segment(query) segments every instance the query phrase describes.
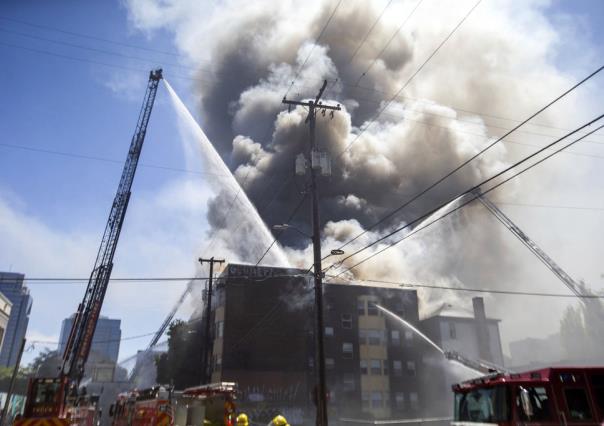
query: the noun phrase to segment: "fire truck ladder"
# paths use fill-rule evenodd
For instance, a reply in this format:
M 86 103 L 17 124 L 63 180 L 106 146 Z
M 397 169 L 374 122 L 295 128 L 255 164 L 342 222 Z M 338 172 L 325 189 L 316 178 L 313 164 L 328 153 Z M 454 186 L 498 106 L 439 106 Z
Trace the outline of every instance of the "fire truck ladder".
M 488 374 L 508 374 L 512 371 L 493 363 L 487 362 L 483 360 L 472 360 L 467 358 L 456 351 L 445 351 L 444 354 L 446 359 L 450 360 L 455 361 L 471 369 L 481 373 Z
M 585 285 L 577 282 L 571 277 L 552 259 L 531 239 L 520 229 L 493 203 L 483 195 L 478 188 L 473 193 L 481 203 L 507 228 L 551 271 L 561 280 L 574 295 L 578 296 L 583 304 L 586 304 L 585 299 L 581 296 L 592 295 Z
M 60 374 L 79 384 L 84 372 L 84 367 L 90 351 L 93 337 L 113 267 L 113 260 L 131 194 L 132 185 L 159 83 L 162 78 L 162 70 L 158 69 L 150 72 L 148 84 L 143 104 L 139 116 L 135 132 L 133 136 L 119 185 L 112 206 L 97 256 L 86 290 L 84 297 L 77 310 L 63 356 L 63 362 Z

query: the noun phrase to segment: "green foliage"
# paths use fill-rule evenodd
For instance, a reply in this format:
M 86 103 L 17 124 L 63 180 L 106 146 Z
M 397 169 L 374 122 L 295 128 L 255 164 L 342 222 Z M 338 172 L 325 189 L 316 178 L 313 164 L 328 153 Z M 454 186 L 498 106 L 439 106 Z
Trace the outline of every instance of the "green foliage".
M 201 376 L 201 354 L 202 332 L 201 321 L 196 321 L 189 323 L 180 320 L 176 320 L 170 324 L 167 334 L 168 336 L 168 352 L 156 358 L 155 362 L 157 370 L 157 381 L 161 383 L 174 385 L 176 389 L 182 389 L 200 384 Z

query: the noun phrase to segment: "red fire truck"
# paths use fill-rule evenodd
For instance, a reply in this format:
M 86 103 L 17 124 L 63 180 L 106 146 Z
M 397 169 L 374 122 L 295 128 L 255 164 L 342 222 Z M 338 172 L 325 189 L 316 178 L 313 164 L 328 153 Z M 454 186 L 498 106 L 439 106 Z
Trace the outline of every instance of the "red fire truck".
M 68 425 L 83 426 L 95 426 L 98 419 L 98 397 L 81 393 L 77 394 L 74 388 L 71 393 L 68 387 L 68 378 L 39 378 L 31 379 L 28 389 L 25 408 L 22 418 L 16 419 L 14 423 L 23 426 L 64 426 Z
M 604 425 L 604 367 L 553 367 L 516 374 L 494 374 L 454 385 L 455 402 L 454 425 L 488 424 L 493 425 L 520 425 L 528 424 L 536 426 L 543 425 Z
M 189 388 L 183 391 L 176 391 L 159 386 L 144 390 L 137 390 L 120 394 L 115 404 L 111 406 L 109 415 L 113 417 L 112 426 L 184 426 L 188 425 L 199 426 L 207 425 L 218 426 L 233 426 L 235 422 L 235 403 L 236 393 L 235 384 L 223 382 Z
M 171 401 L 172 397 L 172 390 L 160 386 L 156 386 L 151 388 L 138 391 L 138 390 L 122 393 L 118 397 L 116 403 L 111 406 L 109 414 L 113 419 L 112 426 L 169 426 L 173 424 Z

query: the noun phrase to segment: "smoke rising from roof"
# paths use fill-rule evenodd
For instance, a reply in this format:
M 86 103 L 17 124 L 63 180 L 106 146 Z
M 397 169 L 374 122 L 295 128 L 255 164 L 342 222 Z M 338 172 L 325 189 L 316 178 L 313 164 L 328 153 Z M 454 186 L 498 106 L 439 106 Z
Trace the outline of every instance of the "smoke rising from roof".
M 325 250 L 337 247 L 462 163 L 508 129 L 570 86 L 575 79 L 557 68 L 554 62 L 562 33 L 547 18 L 544 2 L 484 2 L 398 97 L 393 97 L 469 9 L 474 2 L 453 2 L 421 4 L 402 28 L 401 23 L 417 4 L 414 0 L 395 2 L 370 33 L 386 2 L 343 1 L 323 31 L 336 5 L 330 1 L 299 2 L 227 1 L 210 10 L 200 10 L 196 2 L 129 2 L 132 23 L 143 29 L 166 28 L 174 32 L 177 45 L 199 68 L 196 90 L 203 127 L 268 225 L 285 222 L 300 199 L 305 180 L 293 177 L 293 160 L 298 153 L 308 154 L 307 111 L 300 107 L 287 112 L 281 102 L 285 92 L 290 99 L 313 99 L 324 79 L 330 81 L 323 100 L 342 104 L 343 110 L 331 117 L 317 114 L 317 139 L 320 149 L 331 152 L 333 176 L 321 182 L 321 211 Z M 508 255 L 518 244 L 480 206 L 472 205 L 354 270 L 356 278 L 390 279 L 487 288 L 515 287 L 548 276 L 518 265 L 518 257 Z M 502 168 L 520 153 L 518 145 L 500 143 L 378 228 L 369 232 L 345 250 L 350 252 L 414 218 Z M 540 124 L 572 127 L 587 112 L 576 95 L 538 118 Z M 229 236 L 239 220 L 236 214 L 225 216 L 225 199 L 219 196 L 210 201 L 208 220 L 217 235 Z M 292 232 L 283 235 L 287 253 L 294 266 L 309 266 L 311 249 L 306 239 Z M 254 263 L 257 254 L 243 240 L 229 246 L 223 255 Z M 541 145 L 544 137 L 520 132 L 510 140 Z M 289 222 L 308 231 L 307 205 Z M 446 297 L 462 305 L 455 293 L 443 296 L 420 290 L 425 302 Z M 548 127 L 529 128 L 536 133 L 562 134 Z M 350 262 L 383 248 L 387 240 Z M 513 183 L 506 190 L 513 192 L 519 183 Z

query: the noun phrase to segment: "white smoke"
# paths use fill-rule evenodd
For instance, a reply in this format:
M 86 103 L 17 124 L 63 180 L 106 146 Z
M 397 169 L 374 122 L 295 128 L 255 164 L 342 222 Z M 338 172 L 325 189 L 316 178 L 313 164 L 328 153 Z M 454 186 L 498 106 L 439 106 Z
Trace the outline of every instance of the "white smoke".
M 272 224 L 285 221 L 299 200 L 302 180 L 283 185 L 292 173 L 294 156 L 307 150 L 306 110 L 298 107 L 287 113 L 280 102 L 285 93 L 294 100 L 314 97 L 324 78 L 330 81 L 324 100 L 344 106 L 333 118 L 318 116 L 317 138 L 320 148 L 332 153 L 334 176 L 320 184 L 325 251 L 336 248 L 451 170 L 588 73 L 585 69 L 561 69 L 557 62 L 570 43 L 565 35 L 573 31 L 571 19 L 563 26 L 548 15 L 548 1 L 484 1 L 397 98 L 392 98 L 475 2 L 423 2 L 398 33 L 400 24 L 416 5 L 416 1 L 395 2 L 371 33 L 367 32 L 387 2 L 345 1 L 334 14 L 319 40 L 315 40 L 334 10 L 335 2 L 319 0 L 308 2 L 232 1 L 201 7 L 194 1 L 129 0 L 128 5 L 132 24 L 145 31 L 170 30 L 178 47 L 197 68 L 195 88 L 203 127 L 266 222 Z M 554 278 L 480 206 L 472 205 L 354 269 L 354 278 L 384 279 L 458 287 L 564 291 Z M 578 92 L 540 116 L 537 121 L 498 145 L 380 227 L 372 230 L 344 249 L 350 253 L 490 175 L 534 149 L 517 143 L 539 146 L 590 118 L 598 88 Z M 548 305 L 526 298 L 522 302 L 508 297 L 489 305 L 497 315 L 506 315 L 503 331 L 511 338 L 555 329 L 556 321 L 542 319 L 562 311 L 569 301 L 553 301 Z M 541 193 L 573 193 L 572 187 L 552 186 L 561 170 L 582 178 L 596 172 L 594 167 L 580 171 L 563 157 L 552 166 L 492 194 L 495 200 L 513 198 L 518 192 L 533 200 Z M 208 219 L 220 241 L 228 242 L 241 217 L 224 217 L 224 198 L 216 197 L 210 204 Z M 312 251 L 305 239 L 288 235 L 286 252 L 294 266 L 309 266 Z M 444 297 L 459 305 L 465 303 L 467 293 L 423 291 L 419 292 L 425 304 Z M 238 258 L 255 263 L 258 252 L 249 250 L 249 240 L 242 236 Z M 348 266 L 384 247 L 389 239 L 347 262 Z M 306 213 L 301 213 L 290 222 L 308 230 Z M 593 52 L 578 39 L 572 47 L 588 56 Z M 574 266 L 573 253 L 555 252 L 566 256 L 566 262 Z M 237 247 L 225 242 L 232 254 Z M 388 104 L 388 108 L 372 120 Z

